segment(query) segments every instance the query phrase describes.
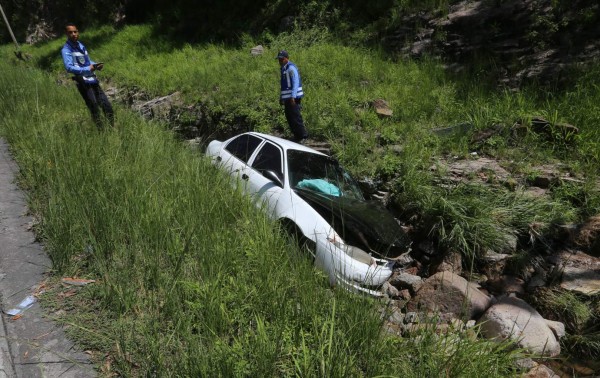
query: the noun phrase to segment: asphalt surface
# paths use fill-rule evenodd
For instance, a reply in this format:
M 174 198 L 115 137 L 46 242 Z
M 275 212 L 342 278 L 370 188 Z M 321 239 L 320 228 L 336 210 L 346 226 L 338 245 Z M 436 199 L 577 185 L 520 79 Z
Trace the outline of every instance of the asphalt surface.
M 51 320 L 51 314 L 46 313 L 40 306 L 35 296 L 39 291 L 42 283 L 51 267 L 51 262 L 42 245 L 36 242 L 30 226 L 32 218 L 27 215 L 26 196 L 15 184 L 18 167 L 11 156 L 7 143 L 0 137 L 0 302 L 1 306 L 0 325 L 0 378 L 9 377 L 93 377 L 98 376 L 86 354 L 75 346 L 66 336 L 62 327 Z

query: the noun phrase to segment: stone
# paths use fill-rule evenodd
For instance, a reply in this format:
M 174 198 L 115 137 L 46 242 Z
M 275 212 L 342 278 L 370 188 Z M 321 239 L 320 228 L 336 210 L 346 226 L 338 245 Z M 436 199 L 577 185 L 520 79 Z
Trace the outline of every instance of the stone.
M 180 92 L 175 92 L 169 95 L 153 99 L 149 101 L 134 103 L 132 108 L 140 113 L 144 117 L 148 119 L 155 119 L 168 120 L 172 110 L 176 106 L 180 106 L 182 103 Z
M 544 189 L 536 186 L 530 186 L 524 190 L 524 194 L 530 197 L 534 198 L 538 198 L 543 197 L 548 193 L 548 189 Z
M 600 268 L 590 269 L 568 266 L 563 269 L 563 276 L 561 286 L 563 289 L 589 295 L 594 295 L 600 293 Z
M 405 313 L 404 321 L 406 324 L 413 323 L 419 323 L 420 318 L 420 314 L 417 312 L 413 311 Z
M 251 48 L 251 55 L 254 56 L 258 56 L 264 54 L 264 48 L 262 45 L 258 45 L 256 46 Z
M 527 285 L 527 290 L 532 291 L 536 289 L 536 288 L 543 287 L 546 285 L 546 281 L 545 274 L 541 273 L 538 273 L 532 277 Z
M 514 341 L 518 347 L 522 348 L 529 352 L 537 355 L 554 357 L 560 354 L 560 344 L 544 318 L 532 307 L 524 301 L 515 297 L 504 297 L 488 309 L 485 313 L 478 321 L 482 335 L 489 339 L 503 340 L 510 339 Z
M 546 258 L 547 262 L 556 266 L 560 273 L 562 271 L 562 280 L 560 285 L 563 289 L 576 292 L 587 295 L 594 295 L 600 292 L 600 258 L 592 256 L 577 250 L 565 249 L 557 252 Z
M 439 272 L 448 271 L 458 275 L 462 274 L 462 256 L 459 252 L 453 251 L 448 252 L 450 253 L 445 254 L 442 260 L 438 265 L 433 267 L 432 271 L 435 273 Z
M 512 234 L 505 234 L 504 236 L 504 240 L 505 244 L 503 247 L 502 252 L 508 254 L 513 254 L 517 251 L 518 243 L 518 239 L 516 235 Z
M 483 258 L 483 260 L 487 263 L 496 263 L 501 262 L 511 257 L 511 255 L 507 254 L 498 253 L 491 250 L 488 250 Z
M 540 364 L 535 367 L 531 369 L 528 373 L 524 375 L 524 378 L 560 378 L 560 376 L 555 373 L 548 367 L 542 364 Z
M 393 323 L 387 322 L 386 321 L 382 327 L 382 331 L 384 334 L 396 336 L 401 336 L 404 332 L 404 325 L 400 325 Z
M 535 167 L 533 169 L 534 171 L 527 181 L 532 185 L 544 189 L 548 189 L 553 186 L 559 183 L 561 165 L 556 165 L 549 164 L 541 166 Z
M 417 292 L 423 284 L 423 280 L 420 276 L 414 275 L 407 273 L 402 272 L 393 275 L 390 279 L 389 283 L 398 289 L 403 290 L 401 289 L 406 289 L 410 290 L 413 294 Z
M 438 273 L 428 278 L 417 292 L 415 297 L 407 304 L 409 310 L 414 311 L 417 309 L 445 313 L 451 313 L 460 318 L 465 317 L 469 319 L 473 318 L 484 312 L 491 304 L 491 298 L 482 293 L 474 284 L 469 282 L 465 279 L 453 273 L 447 271 Z
M 403 289 L 405 290 L 400 290 L 399 298 L 407 301 L 411 299 L 412 297 L 409 290 L 407 289 Z
M 565 324 L 561 322 L 545 319 L 546 323 L 553 332 L 557 338 L 558 339 L 560 339 L 566 335 L 566 333 Z
M 387 295 L 391 298 L 398 298 L 400 295 L 400 291 L 389 282 L 385 282 L 382 286 L 382 292 Z
M 525 290 L 524 289 L 525 282 L 520 278 L 508 275 L 503 275 L 495 279 L 491 279 L 486 282 L 486 286 L 494 293 L 499 294 L 510 294 L 508 293 L 524 294 Z
M 395 263 L 395 266 L 399 266 L 406 267 L 410 266 L 415 261 L 410 254 L 410 252 L 407 252 L 397 257 L 392 259 Z M 403 227 L 403 230 L 408 233 L 411 231 Z
M 507 170 L 500 166 L 496 160 L 483 157 L 478 157 L 474 159 L 466 159 L 444 164 L 440 164 L 444 169 L 440 169 L 440 171 L 448 171 L 450 174 L 453 181 L 465 181 L 471 179 L 484 182 L 498 182 L 503 183 L 510 179 L 511 175 Z
M 393 112 L 386 100 L 381 99 L 377 99 L 373 101 L 372 101 L 371 105 L 375 110 L 376 114 L 383 118 L 388 118 L 392 116 Z
M 523 358 L 516 361 L 515 364 L 517 367 L 524 370 L 525 369 L 530 370 L 538 366 L 539 364 L 532 359 L 530 358 Z
M 399 310 L 397 309 L 395 309 L 390 315 L 388 318 L 388 322 L 395 324 L 403 324 L 405 315 Z

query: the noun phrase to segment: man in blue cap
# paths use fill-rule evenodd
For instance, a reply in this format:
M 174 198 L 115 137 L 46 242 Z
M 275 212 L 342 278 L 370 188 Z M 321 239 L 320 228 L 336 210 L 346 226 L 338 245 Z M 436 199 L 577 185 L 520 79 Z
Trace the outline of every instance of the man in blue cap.
M 301 113 L 301 100 L 304 96 L 301 80 L 297 66 L 289 60 L 289 56 L 287 50 L 281 50 L 278 54 L 276 58 L 279 62 L 281 69 L 281 85 L 280 104 L 284 106 L 285 117 L 294 136 L 294 141 L 303 144 L 308 136 Z
M 75 24 L 70 23 L 65 26 L 65 32 L 67 36 L 67 40 L 61 51 L 64 65 L 67 72 L 72 74 L 77 86 L 79 92 L 91 113 L 94 121 L 100 130 L 103 124 L 100 115 L 100 106 L 111 126 L 114 124 L 114 113 L 111 104 L 99 84 L 95 71 L 100 71 L 103 67 L 103 63 L 96 63 L 90 59 L 87 51 L 85 47 L 79 40 L 79 32 Z

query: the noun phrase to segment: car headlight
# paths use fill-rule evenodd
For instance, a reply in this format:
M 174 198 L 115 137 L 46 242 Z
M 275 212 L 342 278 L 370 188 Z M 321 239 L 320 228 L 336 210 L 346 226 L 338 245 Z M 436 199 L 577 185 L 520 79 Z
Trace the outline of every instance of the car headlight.
M 331 231 L 326 240 L 336 247 L 342 250 L 349 256 L 354 259 L 367 265 L 376 266 L 376 260 L 369 254 L 363 250 L 355 246 L 351 246 L 346 244 L 342 239 L 335 231 L 331 230 Z

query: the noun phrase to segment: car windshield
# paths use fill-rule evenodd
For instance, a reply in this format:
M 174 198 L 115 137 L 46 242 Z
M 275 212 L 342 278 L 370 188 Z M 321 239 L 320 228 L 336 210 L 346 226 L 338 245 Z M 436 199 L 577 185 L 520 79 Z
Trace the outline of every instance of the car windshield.
M 296 150 L 288 150 L 287 155 L 290 184 L 294 189 L 306 189 L 332 196 L 339 197 L 346 197 L 364 201 L 363 195 L 355 180 L 351 177 L 349 173 L 342 168 L 336 160 L 330 157 L 304 151 Z

